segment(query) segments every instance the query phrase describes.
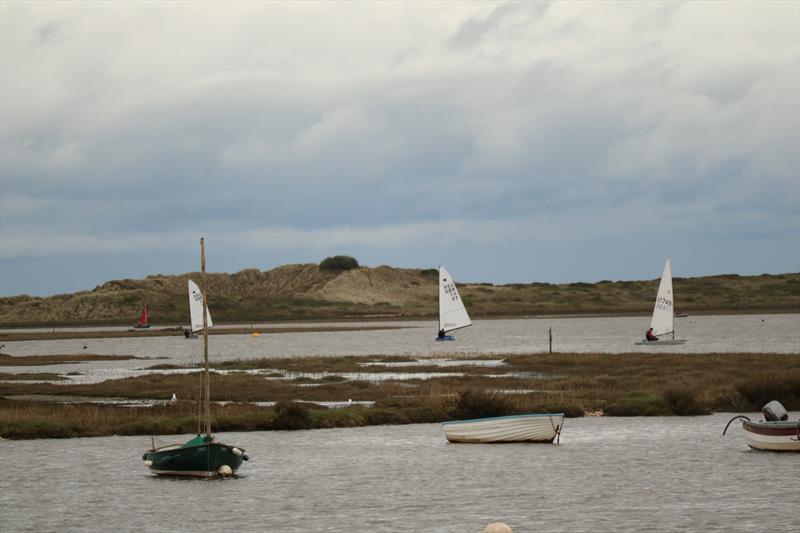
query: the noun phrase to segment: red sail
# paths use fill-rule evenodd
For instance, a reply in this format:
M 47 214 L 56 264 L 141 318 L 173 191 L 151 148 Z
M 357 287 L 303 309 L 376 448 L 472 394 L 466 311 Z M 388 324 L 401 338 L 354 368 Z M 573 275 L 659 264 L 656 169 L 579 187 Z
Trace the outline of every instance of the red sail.
M 144 307 L 143 311 L 136 325 L 137 328 L 142 328 L 147 327 L 149 326 L 148 321 L 148 316 L 147 309 L 148 308 Z

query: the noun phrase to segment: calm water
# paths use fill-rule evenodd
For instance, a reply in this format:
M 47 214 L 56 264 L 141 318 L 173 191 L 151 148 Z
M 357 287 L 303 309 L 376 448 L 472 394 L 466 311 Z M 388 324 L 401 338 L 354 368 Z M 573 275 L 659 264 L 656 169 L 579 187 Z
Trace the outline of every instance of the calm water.
M 553 330 L 553 350 L 563 352 L 626 352 L 661 353 L 763 352 L 800 353 L 800 314 L 778 315 L 700 316 L 675 319 L 676 337 L 690 339 L 684 346 L 635 346 L 649 323 L 648 317 L 522 319 L 510 320 L 477 320 L 472 328 L 456 331 L 456 342 L 435 342 L 436 323 L 422 321 L 385 323 L 404 328 L 391 330 L 288 333 L 268 333 L 255 338 L 249 335 L 221 335 L 210 338 L 211 362 L 240 358 L 357 355 L 453 355 L 463 357 L 498 354 L 540 352 L 548 351 L 548 328 Z M 142 368 L 158 363 L 187 365 L 199 362 L 202 339 L 187 340 L 179 334 L 175 336 L 43 341 L 6 342 L 0 351 L 12 355 L 41 355 L 87 353 L 163 358 L 153 362 L 129 361 L 38 367 L 4 367 L 5 372 L 80 372 L 83 376 L 74 376 L 75 381 L 94 381 L 140 374 Z
M 239 479 L 212 481 L 158 479 L 150 475 L 139 458 L 149 443 L 148 437 L 128 437 L 0 442 L 4 472 L 0 479 L 0 527 L 4 531 L 196 531 L 369 532 L 480 532 L 490 521 L 503 520 L 517 533 L 541 531 L 800 531 L 800 455 L 748 451 L 737 422 L 725 437 L 720 436 L 730 414 L 699 417 L 567 419 L 559 446 L 522 444 L 490 445 L 448 445 L 438 424 L 287 432 L 229 433 L 224 440 L 247 448 L 252 459 L 242 467 Z

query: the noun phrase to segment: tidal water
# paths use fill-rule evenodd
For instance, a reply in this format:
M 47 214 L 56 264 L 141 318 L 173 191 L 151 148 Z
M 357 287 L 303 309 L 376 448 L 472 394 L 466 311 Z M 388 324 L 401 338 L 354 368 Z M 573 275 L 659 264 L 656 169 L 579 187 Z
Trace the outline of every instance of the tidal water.
M 732 315 L 677 318 L 675 322 L 676 338 L 689 339 L 684 346 L 635 346 L 649 324 L 649 317 L 540 318 L 496 320 L 476 320 L 473 326 L 455 332 L 456 342 L 434 342 L 437 326 L 433 321 L 388 322 L 383 324 L 400 329 L 285 333 L 268 333 L 255 337 L 248 335 L 214 335 L 209 338 L 210 363 L 234 359 L 317 356 L 364 355 L 450 356 L 465 357 L 548 351 L 550 330 L 553 336 L 552 349 L 556 352 L 584 352 L 617 353 L 624 352 L 667 353 L 759 352 L 800 353 L 800 314 L 777 315 Z M 3 371 L 14 373 L 31 372 L 78 373 L 68 378 L 78 382 L 95 382 L 107 379 L 140 375 L 149 366 L 160 364 L 193 365 L 198 363 L 202 347 L 202 339 L 186 339 L 180 334 L 169 336 L 3 342 L 0 352 L 14 356 L 88 353 L 110 355 L 129 355 L 150 358 L 154 361 L 129 360 L 32 367 L 4 367 Z M 364 325 L 374 326 L 382 323 L 370 322 Z M 342 325 L 351 326 L 358 325 L 350 322 Z
M 4 532 L 96 532 L 227 531 L 250 532 L 481 532 L 489 522 L 504 521 L 516 532 L 707 531 L 800 531 L 800 455 L 749 451 L 736 421 L 724 438 L 721 433 L 731 413 L 700 417 L 566 419 L 560 445 L 534 444 L 472 445 L 447 443 L 438 424 L 279 432 L 232 433 L 221 435 L 224 441 L 246 448 L 251 460 L 242 466 L 239 478 L 213 481 L 161 479 L 151 476 L 140 459 L 150 440 L 146 437 L 116 437 L 60 440 L 0 441 L 3 474 L 0 478 L 0 529 Z

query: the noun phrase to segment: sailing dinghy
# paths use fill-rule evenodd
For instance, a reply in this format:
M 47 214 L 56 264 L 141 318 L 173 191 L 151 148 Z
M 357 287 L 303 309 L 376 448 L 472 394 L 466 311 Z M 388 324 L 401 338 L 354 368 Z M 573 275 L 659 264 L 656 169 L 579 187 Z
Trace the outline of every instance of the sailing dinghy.
M 645 340 L 634 343 L 637 345 L 680 345 L 685 343 L 687 339 L 675 339 L 674 330 L 674 304 L 673 299 L 671 266 L 670 259 L 667 258 L 661 278 L 650 326 L 655 337 L 671 334 L 671 339 Z
M 150 327 L 148 316 L 147 306 L 145 306 L 136 325 L 135 324 L 134 329 L 146 329 Z
M 203 381 L 201 388 L 201 402 L 203 406 L 203 414 L 201 418 L 204 427 L 202 434 L 199 430 L 197 435 L 185 443 L 156 447 L 153 441 L 149 450 L 142 457 L 145 465 L 154 473 L 160 476 L 175 476 L 207 478 L 232 475 L 248 457 L 241 448 L 218 441 L 211 432 L 209 364 L 208 355 L 208 329 L 212 323 L 206 300 L 197 284 L 190 280 L 188 282 L 192 331 L 203 330 L 203 350 L 204 368 L 202 373 Z M 201 238 L 201 266 L 203 278 L 205 278 L 205 266 L 204 239 Z
M 454 341 L 455 337 L 448 334 L 449 332 L 466 327 L 471 326 L 472 324 L 453 280 L 449 273 L 444 267 L 439 266 L 439 333 L 435 340 L 440 341 Z

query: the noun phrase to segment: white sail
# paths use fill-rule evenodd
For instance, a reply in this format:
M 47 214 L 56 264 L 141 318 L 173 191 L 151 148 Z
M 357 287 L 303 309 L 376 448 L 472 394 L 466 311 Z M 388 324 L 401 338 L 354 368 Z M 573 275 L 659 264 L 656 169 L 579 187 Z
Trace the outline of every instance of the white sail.
M 191 325 L 192 332 L 195 332 L 203 329 L 203 295 L 197 285 L 192 280 L 188 280 L 189 301 L 190 305 Z M 212 327 L 213 325 L 210 314 L 206 308 L 207 326 Z
M 439 269 L 439 329 L 447 332 L 469 326 L 472 324 L 452 278 L 445 268 L 440 266 Z
M 672 279 L 670 258 L 667 258 L 661 278 L 650 326 L 653 330 L 654 335 L 659 336 L 671 333 L 674 331 L 673 323 L 674 319 L 674 307 L 672 287 Z

